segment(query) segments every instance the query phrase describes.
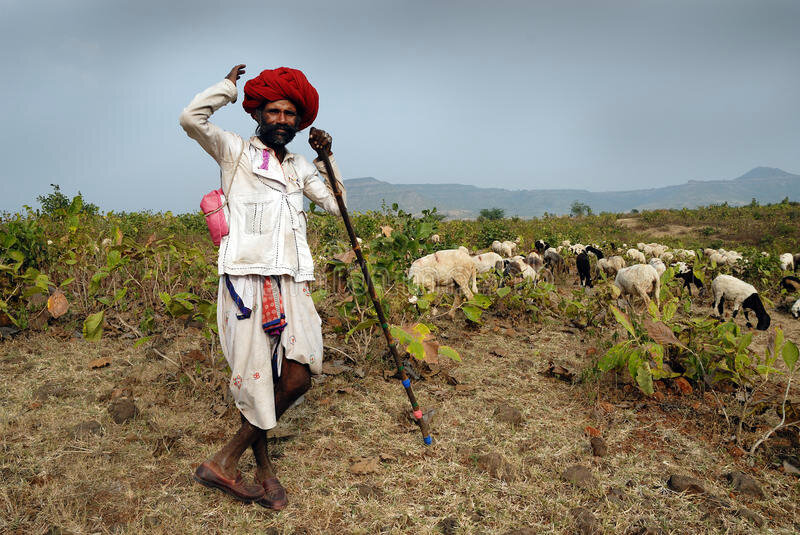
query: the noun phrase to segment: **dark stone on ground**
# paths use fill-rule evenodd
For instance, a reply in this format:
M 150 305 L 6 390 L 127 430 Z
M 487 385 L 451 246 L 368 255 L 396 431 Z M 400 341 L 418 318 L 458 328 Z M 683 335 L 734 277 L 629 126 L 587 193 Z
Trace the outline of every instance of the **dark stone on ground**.
M 509 405 L 500 405 L 495 409 L 494 414 L 495 419 L 501 422 L 513 425 L 519 425 L 524 422 L 524 418 L 521 412 L 516 408 Z
M 116 424 L 121 424 L 135 417 L 138 412 L 137 408 L 132 400 L 127 398 L 121 398 L 116 400 L 115 400 L 109 405 L 108 412 Z
M 482 455 L 477 458 L 477 467 L 491 476 L 506 482 L 512 482 L 516 480 L 516 474 L 514 468 L 497 453 L 491 453 Z
M 90 420 L 76 425 L 72 428 L 71 432 L 72 438 L 86 438 L 92 435 L 98 435 L 102 433 L 102 428 L 100 423 L 94 420 Z
M 561 478 L 580 488 L 587 489 L 597 486 L 598 481 L 587 467 L 582 465 L 574 465 L 569 467 L 562 473 Z
M 762 527 L 764 524 L 764 519 L 758 514 L 750 509 L 744 507 L 740 507 L 736 512 L 736 514 L 751 521 L 758 527 Z
M 589 510 L 583 507 L 579 507 L 571 509 L 570 513 L 574 520 L 576 528 L 576 533 L 583 535 L 593 535 L 601 533 L 600 527 L 596 518 Z
M 374 498 L 380 500 L 384 494 L 383 490 L 377 487 L 371 485 L 363 484 L 357 484 L 356 488 L 360 496 L 367 499 Z
M 668 487 L 675 492 L 685 492 L 695 494 L 704 494 L 706 491 L 701 482 L 694 478 L 687 476 L 671 474 L 667 482 Z
M 525 372 L 530 370 L 535 367 L 534 366 L 534 362 L 530 360 L 526 359 L 520 359 L 517 361 L 517 365 L 518 369 L 522 372 Z
M 602 457 L 606 456 L 607 452 L 607 446 L 603 438 L 599 437 L 592 437 L 590 442 L 592 447 L 593 455 L 598 457 Z
M 54 381 L 48 381 L 38 388 L 34 394 L 34 398 L 41 401 L 45 401 L 50 397 L 62 398 L 68 396 L 68 389 Z
M 754 478 L 740 471 L 732 471 L 724 476 L 729 483 L 733 486 L 735 492 L 742 494 L 750 495 L 760 499 L 765 497 L 763 490 Z
M 622 504 L 628 496 L 620 489 L 614 487 L 610 487 L 606 492 L 606 496 L 608 500 L 614 503 L 618 504 Z
M 448 517 L 439 521 L 437 525 L 437 529 L 445 535 L 455 535 L 458 529 L 458 520 L 453 517 Z

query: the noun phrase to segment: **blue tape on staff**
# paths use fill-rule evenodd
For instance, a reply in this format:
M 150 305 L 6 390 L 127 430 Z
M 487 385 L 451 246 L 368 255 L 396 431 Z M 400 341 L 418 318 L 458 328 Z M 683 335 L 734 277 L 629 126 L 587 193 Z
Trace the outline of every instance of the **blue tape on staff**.
M 431 445 L 432 443 L 432 438 L 430 435 L 424 437 L 424 443 L 427 445 Z
M 410 387 L 411 383 L 410 379 L 406 379 L 402 381 L 402 385 L 406 388 Z

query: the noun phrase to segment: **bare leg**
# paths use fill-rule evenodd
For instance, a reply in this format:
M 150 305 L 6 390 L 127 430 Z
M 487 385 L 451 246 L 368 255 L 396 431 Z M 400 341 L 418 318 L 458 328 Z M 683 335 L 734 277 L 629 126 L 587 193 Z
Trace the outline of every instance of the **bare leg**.
M 284 358 L 282 362 L 280 381 L 275 385 L 275 401 L 276 419 L 280 419 L 283 413 L 303 394 L 311 387 L 311 374 L 307 365 Z M 275 476 L 274 468 L 269 458 L 266 431 L 260 430 L 252 444 L 252 450 L 257 464 L 256 475 L 256 481 L 262 481 Z
M 242 416 L 242 423 L 240 428 L 231 440 L 218 452 L 210 460 L 219 467 L 224 476 L 230 479 L 235 478 L 237 470 L 236 469 L 240 458 L 243 453 L 254 441 L 260 433 L 264 432 L 250 423 Z

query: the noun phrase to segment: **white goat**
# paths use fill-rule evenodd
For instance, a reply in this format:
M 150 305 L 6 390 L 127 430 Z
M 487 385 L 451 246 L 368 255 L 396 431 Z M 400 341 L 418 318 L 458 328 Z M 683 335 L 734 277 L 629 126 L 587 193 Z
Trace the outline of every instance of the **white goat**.
M 712 281 L 712 293 L 714 297 L 714 308 L 720 316 L 724 316 L 724 304 L 726 299 L 733 301 L 733 318 L 735 318 L 740 307 L 744 310 L 745 318 L 749 321 L 748 309 L 753 311 L 757 315 L 758 323 L 755 329 L 766 330 L 770 324 L 770 318 L 765 309 L 755 287 L 733 276 L 721 274 Z
M 498 254 L 494 252 L 487 252 L 471 257 L 473 262 L 475 265 L 478 274 L 487 272 L 496 267 L 497 262 L 502 262 L 503 258 Z
M 633 261 L 642 264 L 646 264 L 647 260 L 644 254 L 639 250 L 631 248 L 625 254 Z
M 477 293 L 476 274 L 476 267 L 471 258 L 464 248 L 452 250 L 442 250 L 415 260 L 409 268 L 408 275 L 414 284 L 422 287 L 429 292 L 433 292 L 438 288 L 446 288 L 457 286 L 467 299 L 472 299 L 473 293 Z M 456 291 L 453 307 L 449 313 L 452 318 L 455 313 L 455 309 L 460 303 L 460 294 Z
M 645 307 L 649 305 L 650 299 L 649 295 L 652 294 L 657 306 L 660 306 L 660 278 L 655 268 L 648 264 L 637 264 L 635 265 L 623 268 L 618 271 L 615 280 L 615 285 L 620 288 L 622 295 L 626 295 L 632 298 L 641 297 L 644 302 Z

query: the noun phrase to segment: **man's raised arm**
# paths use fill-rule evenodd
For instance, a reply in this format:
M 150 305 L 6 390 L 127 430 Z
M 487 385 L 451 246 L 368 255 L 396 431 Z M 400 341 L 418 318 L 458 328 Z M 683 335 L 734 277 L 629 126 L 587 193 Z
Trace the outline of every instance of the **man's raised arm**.
M 183 111 L 180 116 L 179 122 L 189 137 L 197 141 L 209 155 L 219 163 L 232 160 L 238 154 L 243 142 L 238 135 L 224 130 L 209 122 L 210 116 L 221 107 L 231 102 L 235 102 L 237 98 L 236 82 L 245 71 L 245 64 L 240 64 L 233 67 L 224 80 L 199 93 Z

